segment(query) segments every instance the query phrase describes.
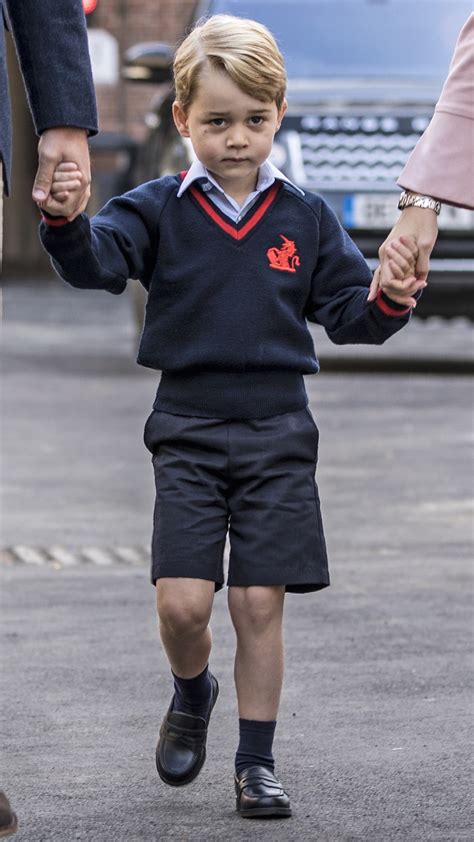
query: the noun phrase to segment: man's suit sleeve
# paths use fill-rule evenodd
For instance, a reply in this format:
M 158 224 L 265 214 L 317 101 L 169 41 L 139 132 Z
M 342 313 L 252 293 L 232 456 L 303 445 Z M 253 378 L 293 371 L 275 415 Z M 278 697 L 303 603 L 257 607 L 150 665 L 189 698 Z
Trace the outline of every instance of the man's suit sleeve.
M 84 128 L 92 135 L 98 132 L 96 104 L 91 68 L 85 19 L 81 0 L 6 0 L 6 6 L 36 131 L 39 135 L 48 128 L 69 126 Z
M 474 12 L 465 24 L 459 36 L 447 78 L 430 124 L 416 145 L 397 182 L 405 189 L 434 197 L 448 204 L 474 209 L 474 158 L 472 149 L 474 122 Z

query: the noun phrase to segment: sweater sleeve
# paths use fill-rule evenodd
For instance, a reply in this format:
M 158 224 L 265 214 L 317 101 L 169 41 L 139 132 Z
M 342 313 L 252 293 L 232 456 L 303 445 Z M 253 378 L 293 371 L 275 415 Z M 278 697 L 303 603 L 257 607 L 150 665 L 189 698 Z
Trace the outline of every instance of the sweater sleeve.
M 63 218 L 44 218 L 40 225 L 40 238 L 43 246 L 51 257 L 53 266 L 62 279 L 73 286 L 80 288 L 102 289 L 117 295 L 123 292 L 129 278 L 139 279 L 147 289 L 155 262 L 159 236 L 158 227 L 160 204 L 164 199 L 163 192 L 155 188 L 156 182 L 150 182 L 119 197 L 110 200 L 101 211 L 91 219 L 84 212 L 71 223 L 64 223 Z
M 312 281 L 311 292 L 305 308 L 306 319 L 324 327 L 330 339 L 336 344 L 381 344 L 406 324 L 411 312 L 410 308 L 402 308 L 382 294 L 374 302 L 367 302 L 368 290 L 373 276 L 359 250 L 342 227 L 332 210 L 322 200 L 320 214 L 319 245 L 317 262 Z

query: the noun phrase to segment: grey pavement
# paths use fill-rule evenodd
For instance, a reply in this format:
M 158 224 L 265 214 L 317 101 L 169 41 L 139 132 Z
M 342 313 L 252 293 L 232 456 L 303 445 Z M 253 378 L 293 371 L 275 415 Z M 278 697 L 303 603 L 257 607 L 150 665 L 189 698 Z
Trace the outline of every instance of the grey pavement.
M 244 821 L 235 814 L 231 771 L 237 734 L 237 713 L 232 681 L 233 634 L 223 591 L 216 596 L 212 625 L 214 646 L 211 664 L 222 686 L 211 724 L 207 764 L 194 784 L 176 791 L 160 783 L 153 766 L 157 731 L 171 694 L 170 672 L 158 641 L 154 604 L 146 560 L 153 503 L 152 469 L 141 439 L 159 376 L 134 364 L 135 331 L 130 298 L 68 289 L 58 281 L 13 283 L 4 287 L 2 472 L 3 476 L 2 561 L 2 783 L 20 815 L 18 842 L 194 840 L 363 840 L 369 842 L 472 839 L 470 791 L 472 703 L 472 480 L 473 396 L 470 377 L 379 372 L 381 358 L 401 356 L 387 345 L 370 351 L 374 372 L 323 373 L 307 380 L 312 410 L 322 434 L 318 477 L 331 565 L 332 587 L 319 594 L 288 595 L 285 609 L 286 675 L 275 746 L 278 773 L 292 796 L 294 818 L 280 822 Z M 464 354 L 472 342 L 472 329 L 465 323 L 420 325 L 413 321 L 404 333 L 412 354 L 429 359 L 430 348 L 444 347 L 449 355 Z M 117 548 L 135 549 L 144 561 L 113 560 Z M 20 561 L 13 551 L 18 546 L 31 550 L 30 562 Z M 48 551 L 55 547 L 70 552 L 68 565 Z M 315 333 L 318 347 L 325 348 L 320 331 Z M 335 356 L 326 348 L 327 370 Z

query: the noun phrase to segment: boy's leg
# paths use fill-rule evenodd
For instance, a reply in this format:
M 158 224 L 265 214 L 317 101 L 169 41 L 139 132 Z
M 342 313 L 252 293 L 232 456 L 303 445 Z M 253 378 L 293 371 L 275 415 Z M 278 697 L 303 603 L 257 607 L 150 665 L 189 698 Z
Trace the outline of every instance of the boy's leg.
M 231 586 L 228 591 L 229 607 L 237 638 L 237 645 L 234 672 L 238 701 L 240 738 L 235 760 L 237 808 L 241 816 L 250 818 L 267 816 L 282 817 L 292 816 L 289 797 L 274 774 L 274 762 L 272 748 L 283 678 L 284 660 L 282 625 L 285 586 L 259 586 L 239 587 Z
M 160 627 L 160 635 L 173 673 L 185 679 L 190 679 L 201 673 L 208 663 L 212 642 L 211 631 L 209 625 L 215 590 L 214 582 L 193 578 L 173 578 L 167 577 L 156 580 L 157 609 Z
M 208 721 L 218 694 L 217 680 L 209 673 L 208 663 L 211 647 L 211 635 L 209 624 L 215 589 L 214 581 L 198 579 L 164 577 L 156 580 L 157 602 L 161 637 L 173 674 L 175 690 L 172 701 L 162 724 L 156 752 L 157 770 L 163 781 L 171 785 L 179 786 L 191 782 L 198 775 L 205 760 Z
M 282 625 L 285 586 L 252 586 L 248 587 L 228 587 L 229 608 L 237 639 L 234 673 L 238 702 L 239 718 L 247 720 L 273 721 L 277 718 L 283 679 L 284 659 Z

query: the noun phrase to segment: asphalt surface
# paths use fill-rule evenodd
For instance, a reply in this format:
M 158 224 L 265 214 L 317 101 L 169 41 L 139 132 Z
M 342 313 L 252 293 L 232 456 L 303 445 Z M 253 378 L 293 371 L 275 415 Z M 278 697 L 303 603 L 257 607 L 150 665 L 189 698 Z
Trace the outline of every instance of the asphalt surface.
M 223 591 L 216 596 L 212 625 L 214 644 L 211 664 L 222 690 L 211 721 L 207 763 L 196 782 L 177 791 L 160 783 L 153 765 L 158 727 L 171 695 L 170 671 L 158 640 L 152 587 L 146 563 L 100 563 L 100 554 L 118 547 L 146 549 L 150 542 L 153 499 L 152 469 L 141 439 L 159 376 L 134 364 L 135 334 L 130 299 L 32 281 L 5 285 L 3 330 L 2 531 L 2 783 L 20 817 L 19 842 L 90 840 L 101 842 L 236 840 L 363 840 L 369 842 L 472 839 L 470 792 L 472 701 L 472 457 L 472 382 L 470 377 L 397 373 L 324 373 L 306 380 L 311 406 L 322 435 L 318 474 L 333 586 L 320 594 L 288 595 L 285 608 L 286 675 L 275 743 L 277 772 L 291 795 L 294 815 L 288 821 L 244 821 L 235 812 L 232 771 L 237 734 L 237 712 L 232 680 L 234 638 Z M 458 355 L 459 331 L 464 332 L 463 349 L 472 344 L 472 329 L 461 325 L 430 327 L 434 344 Z M 404 333 L 414 352 L 427 357 L 427 329 L 412 322 Z M 69 551 L 71 565 L 47 559 L 52 546 Z M 15 560 L 14 547 L 37 551 L 36 563 Z M 383 354 L 390 360 L 390 344 L 372 351 L 375 372 Z

